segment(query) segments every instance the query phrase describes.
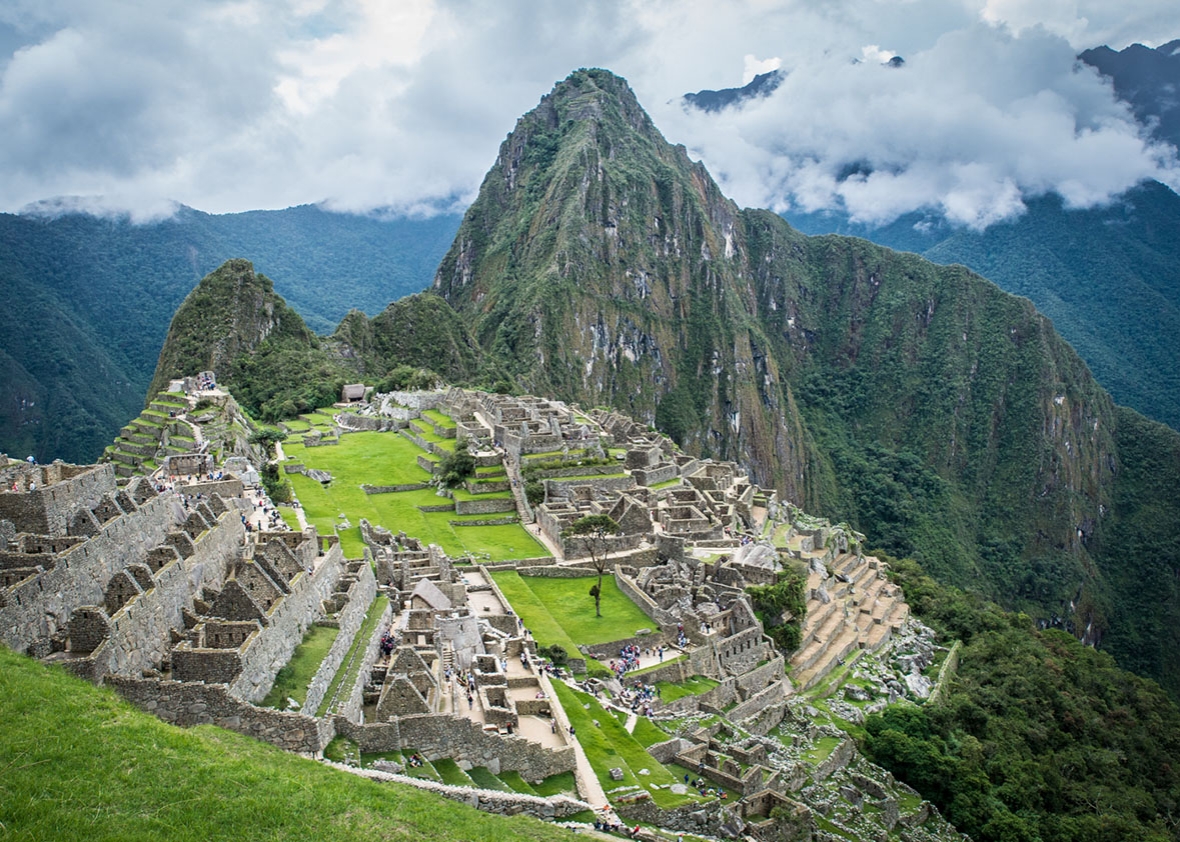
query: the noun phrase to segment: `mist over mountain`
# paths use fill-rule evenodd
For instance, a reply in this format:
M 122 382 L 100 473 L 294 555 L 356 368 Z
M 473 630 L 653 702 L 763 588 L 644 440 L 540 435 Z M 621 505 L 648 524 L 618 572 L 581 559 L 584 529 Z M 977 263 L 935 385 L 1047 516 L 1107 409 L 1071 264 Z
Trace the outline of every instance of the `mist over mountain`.
M 1133 44 L 1118 52 L 1105 45 L 1082 52 L 1078 58 L 1111 79 L 1117 95 L 1131 106 L 1137 119 L 1157 138 L 1180 148 L 1180 38 L 1153 49 L 1140 44 Z

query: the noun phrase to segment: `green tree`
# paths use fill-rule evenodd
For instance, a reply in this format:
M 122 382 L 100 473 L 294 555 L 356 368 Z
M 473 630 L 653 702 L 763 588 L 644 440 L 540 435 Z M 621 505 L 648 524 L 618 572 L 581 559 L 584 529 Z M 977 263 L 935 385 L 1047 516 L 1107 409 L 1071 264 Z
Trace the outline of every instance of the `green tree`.
M 436 474 L 438 484 L 444 488 L 451 489 L 459 487 L 469 478 L 475 474 L 475 460 L 469 451 L 467 439 L 457 442 L 454 452 L 446 456 L 439 462 Z
M 607 562 L 608 552 L 607 536 L 620 534 L 620 525 L 607 514 L 596 514 L 582 517 L 565 530 L 564 535 L 581 537 L 590 555 L 592 564 L 598 575 L 597 584 L 589 591 L 595 601 L 596 617 L 602 617 L 600 608 L 602 582 Z

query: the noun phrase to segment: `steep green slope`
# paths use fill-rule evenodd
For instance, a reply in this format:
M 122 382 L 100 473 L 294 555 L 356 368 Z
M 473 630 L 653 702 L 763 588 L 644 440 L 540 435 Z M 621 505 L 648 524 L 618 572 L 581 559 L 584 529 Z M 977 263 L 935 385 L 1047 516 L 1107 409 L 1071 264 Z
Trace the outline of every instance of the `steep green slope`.
M 365 840 L 566 840 L 570 832 L 529 818 L 492 816 L 402 785 L 380 784 L 328 768 L 260 742 L 210 726 L 182 729 L 164 723 L 124 703 L 111 693 L 0 647 L 0 767 L 0 829 L 9 840 L 168 840 L 172 842 L 226 840 Z
M 979 232 L 959 228 L 913 213 L 888 226 L 873 228 L 851 224 L 843 216 L 830 214 L 786 215 L 791 224 L 810 234 L 835 233 L 853 234 L 893 248 L 917 252 L 940 264 L 960 263 L 989 278 L 1008 292 L 1028 297 L 1082 356 L 1100 382 L 1117 401 L 1180 430 L 1180 375 L 1174 363 L 1180 356 L 1180 334 L 1173 328 L 1180 316 L 1180 240 L 1174 234 L 1180 227 L 1180 196 L 1159 183 L 1150 182 L 1129 191 L 1108 207 L 1068 211 L 1056 195 L 1030 199 L 1024 215 Z
M 310 207 L 217 216 L 183 208 L 170 220 L 144 225 L 77 214 L 49 218 L 0 214 L 0 293 L 6 314 L 0 325 L 0 353 L 7 376 L 0 380 L 0 452 L 33 453 L 45 461 L 57 457 L 82 463 L 92 460 L 141 407 L 172 313 L 199 279 L 229 258 L 247 257 L 278 281 L 280 291 L 316 330 L 328 332 L 351 307 L 375 314 L 389 302 L 426 286 L 458 223 L 456 216 L 441 216 L 430 220 L 382 219 L 334 213 Z
M 358 363 L 362 372 L 379 376 L 396 364 L 433 371 L 449 383 L 467 383 L 483 379 L 491 383 L 496 377 L 496 371 L 474 340 L 460 316 L 439 297 L 428 292 L 397 299 L 371 319 L 358 312 L 350 313 L 341 323 L 332 338 L 340 355 Z
M 751 466 L 754 476 L 807 508 L 850 521 L 876 545 L 920 557 L 939 577 L 977 589 L 1095 641 L 1116 621 L 1124 631 L 1151 627 L 1175 609 L 1175 600 L 1124 610 L 1137 596 L 1123 572 L 1129 560 L 1108 538 L 1127 515 L 1114 510 L 1115 498 L 1139 486 L 1136 451 L 1118 446 L 1137 416 L 1119 412 L 1080 359 L 1027 300 L 1008 295 L 976 274 L 845 237 L 806 238 L 769 211 L 740 211 L 722 196 L 705 169 L 662 139 L 623 81 L 603 70 L 575 72 L 520 121 L 504 144 L 435 279 L 435 288 L 472 323 L 477 340 L 530 390 L 593 403 L 610 403 L 666 431 L 691 452 L 734 459 Z M 1150 643 L 1144 658 L 1164 671 L 1180 635 L 1174 626 Z M 1161 520 L 1136 529 L 1150 543 L 1176 530 L 1177 521 Z M 1168 464 L 1158 481 L 1180 483 L 1180 466 Z M 1180 675 L 1145 667 L 1180 691 Z

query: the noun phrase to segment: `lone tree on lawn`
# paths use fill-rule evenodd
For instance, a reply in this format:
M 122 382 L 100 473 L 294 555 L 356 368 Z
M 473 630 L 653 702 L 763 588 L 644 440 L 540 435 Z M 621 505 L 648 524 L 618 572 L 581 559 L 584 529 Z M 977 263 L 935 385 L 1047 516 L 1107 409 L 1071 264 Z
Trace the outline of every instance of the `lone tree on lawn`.
M 442 458 L 436 467 L 435 476 L 437 482 L 442 488 L 453 489 L 463 485 L 465 480 L 475 475 L 475 461 L 468 448 L 468 440 L 464 438 L 456 443 L 454 452 Z
M 607 561 L 608 546 L 606 540 L 608 535 L 616 535 L 621 531 L 618 523 L 606 514 L 596 514 L 582 517 L 565 530 L 564 535 L 583 537 L 594 567 L 598 574 L 598 583 L 589 591 L 595 600 L 596 616 L 601 618 L 601 587 Z

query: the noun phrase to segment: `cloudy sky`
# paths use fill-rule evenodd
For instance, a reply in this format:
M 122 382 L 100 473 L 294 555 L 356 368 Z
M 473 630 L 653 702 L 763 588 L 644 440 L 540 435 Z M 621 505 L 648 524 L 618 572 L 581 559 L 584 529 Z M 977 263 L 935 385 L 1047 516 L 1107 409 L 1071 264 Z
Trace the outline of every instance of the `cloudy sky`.
M 625 76 L 669 140 L 687 145 L 740 204 L 810 210 L 839 207 L 867 222 L 884 222 L 912 208 L 937 209 L 960 223 L 979 227 L 1019 212 L 1024 198 L 1054 190 L 1076 207 L 1100 203 L 1146 177 L 1180 186 L 1175 149 L 1150 144 L 1096 73 L 1076 66 L 1075 54 L 1092 46 L 1158 45 L 1180 37 L 1180 5 L 1171 0 L 683 0 L 552 0 L 2 0 L 0 21 L 0 210 L 13 211 L 48 197 L 79 196 L 94 207 L 128 210 L 145 219 L 176 201 L 214 213 L 322 202 L 340 210 L 418 213 L 468 204 L 512 124 L 558 81 L 579 66 L 603 66 Z M 718 116 L 685 109 L 678 100 L 683 92 L 736 86 L 775 66 L 789 73 L 771 97 Z M 837 181 L 851 163 L 872 174 Z M 902 71 L 881 66 L 893 54 L 905 57 Z

